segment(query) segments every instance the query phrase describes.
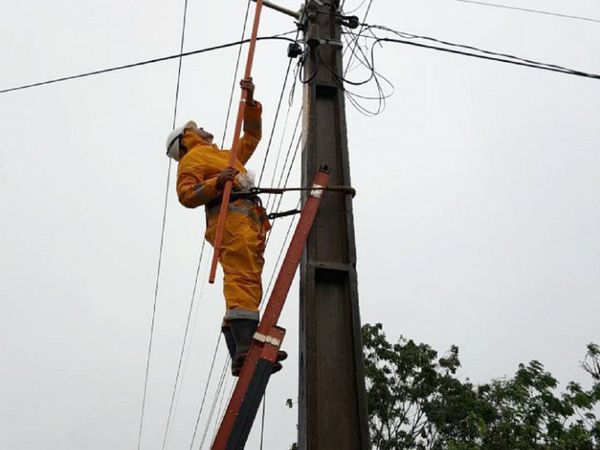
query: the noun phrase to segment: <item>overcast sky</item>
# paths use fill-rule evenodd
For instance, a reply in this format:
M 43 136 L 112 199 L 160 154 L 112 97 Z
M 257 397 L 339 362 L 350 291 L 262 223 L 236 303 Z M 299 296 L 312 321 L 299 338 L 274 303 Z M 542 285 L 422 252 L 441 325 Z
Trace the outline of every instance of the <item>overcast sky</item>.
M 401 335 L 431 344 L 442 353 L 454 343 L 460 347 L 463 376 L 478 382 L 512 374 L 519 363 L 538 358 L 563 383 L 573 379 L 588 383 L 579 365 L 588 342 L 600 342 L 600 81 L 388 44 L 376 51 L 377 69 L 394 83 L 396 90 L 381 116 L 366 118 L 348 106 L 348 124 L 355 202 L 360 299 L 363 322 L 382 322 L 391 340 Z M 0 449 L 98 450 L 136 449 L 168 163 L 163 145 L 172 123 L 177 64 L 176 60 L 115 73 L 0 95 L 0 197 Z M 178 53 L 183 2 L 124 0 L 43 1 L 5 2 L 0 20 L 1 88 Z M 452 0 L 375 0 L 367 22 L 593 72 L 600 73 L 600 23 L 486 7 Z M 177 203 L 172 178 L 142 448 L 160 450 L 204 231 L 203 210 L 186 210 Z M 188 449 L 224 309 L 220 284 L 207 286 L 204 259 L 195 300 L 192 337 L 168 449 Z M 189 57 L 183 63 L 178 123 L 191 119 L 222 136 L 236 49 Z M 284 449 L 295 440 L 297 381 L 297 290 L 295 286 L 281 322 L 288 330 L 284 348 L 292 355 L 283 372 L 272 379 L 268 390 L 265 449 Z M 238 40 L 246 1 L 214 2 L 190 0 L 185 50 Z M 285 42 L 260 42 L 255 61 L 256 97 L 264 103 L 265 136 L 270 129 L 286 65 Z M 504 0 L 504 4 L 600 18 L 598 0 Z M 205 429 L 207 449 L 215 426 L 205 424 L 226 353 L 222 345 L 195 443 L 197 449 Z M 265 285 L 269 280 L 289 222 L 285 219 L 275 226 L 266 256 Z M 294 25 L 284 16 L 265 10 L 260 35 L 291 31 Z M 265 173 L 271 178 L 283 127 L 285 107 Z M 298 90 L 289 118 L 284 153 L 302 97 Z M 265 140 L 248 166 L 259 172 L 266 146 Z M 258 448 L 258 421 L 247 448 Z M 290 185 L 299 185 L 299 167 L 296 163 Z M 278 0 L 283 5 L 297 10 L 296 0 Z M 285 205 L 295 205 L 296 197 L 287 195 Z M 295 400 L 292 410 L 284 406 L 287 397 Z M 350 10 L 361 2 L 346 0 Z

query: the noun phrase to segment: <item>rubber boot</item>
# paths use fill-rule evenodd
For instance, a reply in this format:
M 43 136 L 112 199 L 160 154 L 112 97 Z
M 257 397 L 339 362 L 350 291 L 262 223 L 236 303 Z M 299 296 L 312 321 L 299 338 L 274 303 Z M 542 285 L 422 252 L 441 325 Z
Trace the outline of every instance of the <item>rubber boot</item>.
M 231 360 L 232 367 L 231 369 L 233 375 L 236 349 L 236 345 L 234 337 L 230 326 L 227 322 L 223 322 L 222 326 L 221 331 L 225 339 L 227 347 Z
M 255 333 L 258 325 L 258 321 L 247 319 L 231 319 L 229 322 L 232 333 L 235 340 L 235 354 L 232 360 L 232 374 L 235 376 L 239 376 L 246 357 L 251 345 L 254 333 Z
M 232 358 L 232 374 L 237 377 L 240 374 L 245 360 L 252 343 L 253 337 L 258 325 L 257 321 L 246 319 L 235 319 L 229 321 L 230 328 L 235 340 L 235 357 Z M 273 364 L 272 373 L 276 373 L 283 368 L 280 362 L 288 358 L 287 352 L 279 350 L 278 352 L 277 361 Z

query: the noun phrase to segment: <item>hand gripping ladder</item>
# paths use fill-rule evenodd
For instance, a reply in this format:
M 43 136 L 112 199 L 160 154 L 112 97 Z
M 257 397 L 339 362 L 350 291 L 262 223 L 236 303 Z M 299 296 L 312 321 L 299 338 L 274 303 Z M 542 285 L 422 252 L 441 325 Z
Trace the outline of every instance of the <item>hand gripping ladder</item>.
M 320 204 L 329 180 L 329 169 L 324 165 L 315 176 L 312 187 L 301 213 L 300 217 L 262 318 L 255 334 L 254 339 L 215 439 L 211 450 L 243 450 L 270 377 L 272 368 L 277 358 L 278 351 L 285 335 L 285 329 L 278 327 L 277 323 L 284 305 L 303 251 L 307 239 L 318 211 Z

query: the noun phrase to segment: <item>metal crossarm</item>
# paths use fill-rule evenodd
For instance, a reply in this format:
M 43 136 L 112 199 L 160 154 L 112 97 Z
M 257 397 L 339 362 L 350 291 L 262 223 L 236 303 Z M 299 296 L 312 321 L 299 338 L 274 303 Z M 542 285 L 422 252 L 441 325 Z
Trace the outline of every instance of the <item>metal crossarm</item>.
M 286 332 L 276 324 L 280 316 L 301 258 L 304 247 L 321 203 L 322 196 L 329 180 L 329 169 L 324 165 L 316 175 L 311 186 L 316 187 L 308 196 L 301 213 L 298 223 L 267 304 L 264 314 L 255 334 L 254 339 L 215 439 L 211 450 L 243 450 L 272 372 L 273 365 L 277 362 L 278 352 Z

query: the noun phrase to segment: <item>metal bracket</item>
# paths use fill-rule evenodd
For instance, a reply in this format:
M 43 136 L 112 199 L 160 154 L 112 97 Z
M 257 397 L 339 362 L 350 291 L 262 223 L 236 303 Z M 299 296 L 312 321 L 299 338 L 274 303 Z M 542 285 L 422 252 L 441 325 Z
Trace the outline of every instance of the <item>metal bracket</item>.
M 340 41 L 333 39 L 318 39 L 317 41 L 319 45 L 329 45 L 333 47 L 343 48 L 343 43 Z
M 263 5 L 267 7 L 287 15 L 299 20 L 301 16 L 301 11 L 297 12 L 295 12 L 279 5 L 267 0 L 263 0 Z M 255 0 L 251 0 L 255 2 L 257 1 Z

